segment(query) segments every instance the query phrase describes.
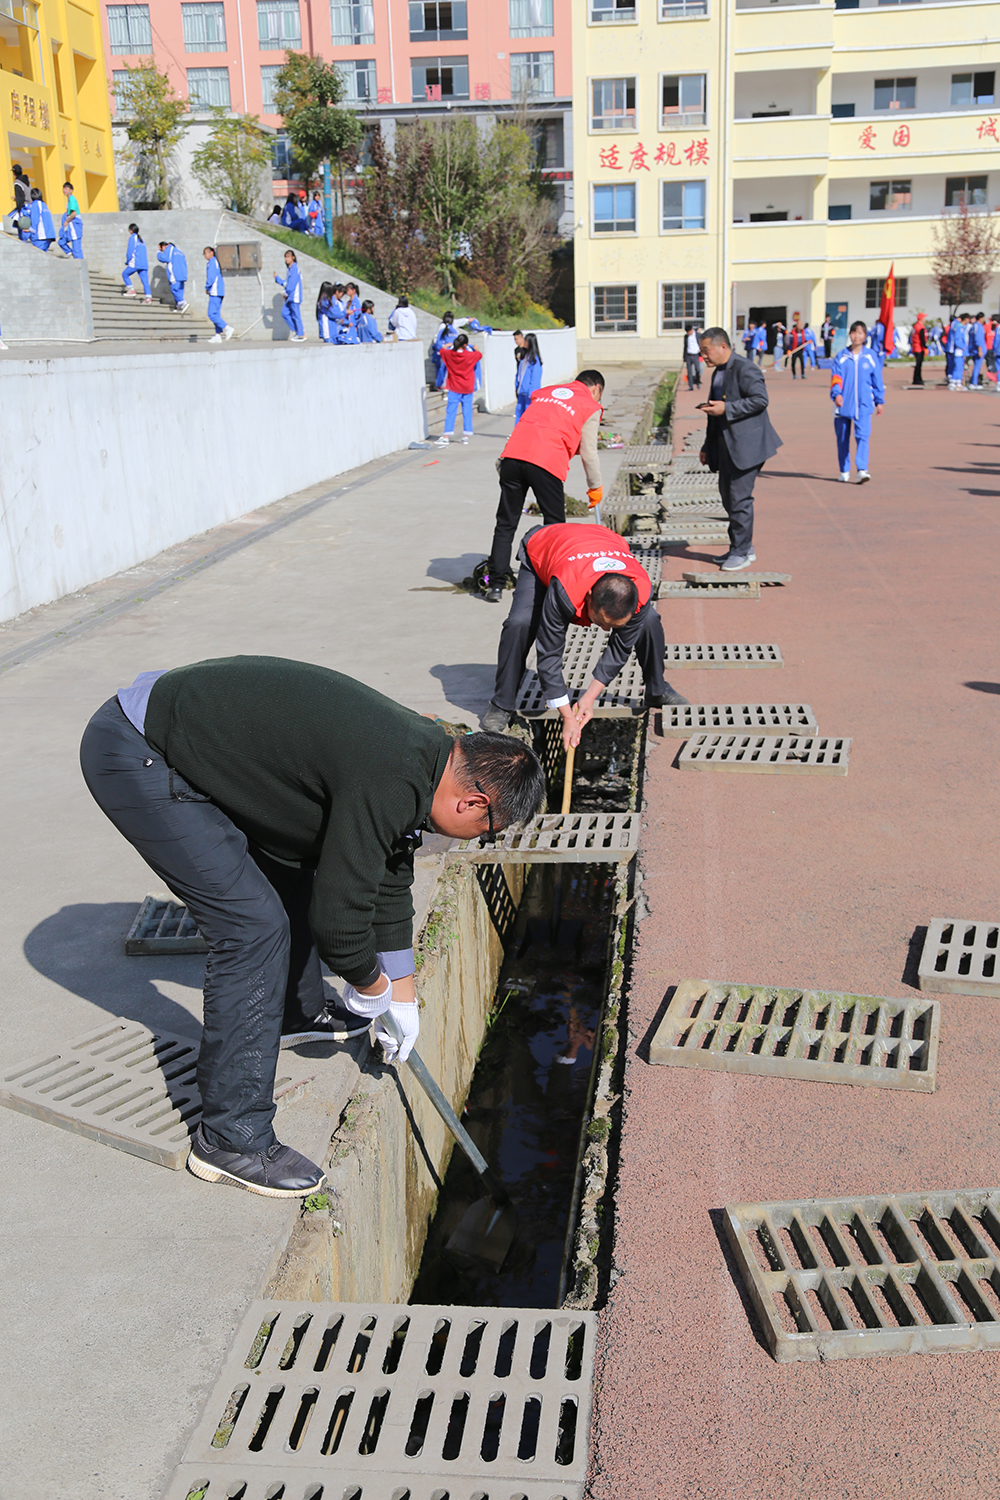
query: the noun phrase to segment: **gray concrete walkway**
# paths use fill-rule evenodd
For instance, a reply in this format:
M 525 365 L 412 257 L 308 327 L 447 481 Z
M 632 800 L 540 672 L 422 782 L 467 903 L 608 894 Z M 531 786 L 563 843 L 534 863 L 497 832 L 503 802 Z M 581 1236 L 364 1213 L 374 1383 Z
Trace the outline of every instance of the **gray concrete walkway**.
M 78 740 L 93 710 L 140 671 L 231 653 L 266 653 L 309 660 L 345 671 L 417 709 L 472 722 L 488 701 L 503 607 L 482 604 L 457 587 L 488 547 L 497 495 L 494 467 L 511 419 L 477 417 L 477 435 L 467 448 L 407 452 L 284 501 L 165 553 L 142 567 L 0 627 L 0 837 L 6 876 L 0 919 L 0 953 L 6 994 L 0 1043 L 1 1071 L 120 1015 L 196 1037 L 200 1023 L 200 959 L 125 959 L 122 940 L 137 906 L 157 882 L 92 803 L 78 770 Z M 0 1109 L 5 1211 L 0 1229 L 0 1265 L 7 1295 L 0 1381 L 5 1437 L 0 1483 L 1 1500 L 156 1500 L 245 1306 L 265 1282 L 294 1209 L 246 1194 L 215 1188 L 11 1111 Z M 346 1052 L 325 1061 L 293 1055 L 296 1071 L 318 1074 L 311 1095 L 279 1117 L 280 1134 L 291 1144 L 315 1155 L 329 1136 L 356 1076 L 357 1058 Z M 584 495 L 583 473 L 575 459 L 567 492 Z M 609 391 L 628 383 L 635 371 L 609 372 Z M 610 451 L 603 459 L 610 482 L 620 458 Z

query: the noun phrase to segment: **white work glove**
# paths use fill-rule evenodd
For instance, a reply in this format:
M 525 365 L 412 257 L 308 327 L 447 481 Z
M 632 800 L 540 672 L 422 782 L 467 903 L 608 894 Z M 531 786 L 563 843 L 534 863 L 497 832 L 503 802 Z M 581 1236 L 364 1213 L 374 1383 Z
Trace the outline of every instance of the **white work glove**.
M 342 997 L 345 1005 L 356 1015 L 373 1020 L 385 1012 L 390 1006 L 392 999 L 392 983 L 384 973 L 385 989 L 377 995 L 370 996 L 362 994 L 350 984 L 345 984 Z
M 382 1021 L 376 1020 L 375 1027 L 375 1037 L 381 1044 L 386 1062 L 398 1061 L 403 1064 L 409 1057 L 419 1033 L 419 1005 L 415 1003 L 392 1002 L 388 1007 L 388 1013 L 395 1022 L 402 1034 L 403 1041 L 399 1045 Z

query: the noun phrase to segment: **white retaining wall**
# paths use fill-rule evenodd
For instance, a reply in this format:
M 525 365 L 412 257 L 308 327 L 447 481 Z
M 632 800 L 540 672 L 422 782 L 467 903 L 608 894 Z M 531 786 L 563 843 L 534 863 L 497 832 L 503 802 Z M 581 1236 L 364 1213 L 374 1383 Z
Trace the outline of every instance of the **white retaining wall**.
M 0 472 L 0 621 L 149 559 L 168 546 L 421 439 L 426 433 L 423 348 L 415 342 L 338 348 L 222 345 L 210 350 L 0 361 L 0 406 L 8 439 Z
M 483 354 L 483 381 L 481 404 L 486 412 L 496 412 L 512 405 L 516 400 L 514 384 L 515 365 L 513 334 L 509 332 L 498 332 L 488 335 L 475 335 L 473 341 Z M 543 384 L 549 385 L 574 379 L 579 370 L 576 331 L 573 326 L 562 329 L 534 331 L 538 340 L 543 364 Z

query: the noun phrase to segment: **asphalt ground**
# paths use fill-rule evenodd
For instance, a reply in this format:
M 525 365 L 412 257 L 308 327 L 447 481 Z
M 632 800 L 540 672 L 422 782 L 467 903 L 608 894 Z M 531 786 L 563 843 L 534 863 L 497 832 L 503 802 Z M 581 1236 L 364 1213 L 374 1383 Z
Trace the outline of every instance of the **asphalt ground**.
M 822 371 L 803 382 L 768 373 L 772 419 L 785 443 L 757 484 L 755 568 L 789 573 L 792 581 L 752 602 L 674 601 L 660 605 L 668 640 L 780 644 L 783 670 L 678 672 L 674 684 L 693 702 L 797 701 L 811 704 L 822 732 L 854 738 L 848 777 L 742 775 L 678 770 L 679 741 L 662 739 L 649 754 L 642 855 L 649 914 L 639 927 L 631 994 L 615 1248 L 616 1281 L 602 1318 L 591 1494 L 595 1500 L 889 1500 L 969 1500 L 994 1492 L 1000 1443 L 999 1352 L 778 1364 L 770 1356 L 723 1236 L 720 1212 L 726 1204 L 1000 1186 L 1000 1005 L 993 999 L 944 995 L 937 1091 L 933 1095 L 650 1066 L 644 1051 L 674 984 L 687 977 L 891 996 L 913 996 L 922 930 L 933 916 L 999 919 L 998 852 L 1000 404 L 994 395 L 905 390 L 910 370 L 889 367 L 886 411 L 874 423 L 870 485 L 839 482 L 827 380 Z M 677 442 L 702 419 L 686 391 L 678 398 Z M 690 551 L 663 570 L 678 578 Z M 704 548 L 702 566 L 724 549 Z

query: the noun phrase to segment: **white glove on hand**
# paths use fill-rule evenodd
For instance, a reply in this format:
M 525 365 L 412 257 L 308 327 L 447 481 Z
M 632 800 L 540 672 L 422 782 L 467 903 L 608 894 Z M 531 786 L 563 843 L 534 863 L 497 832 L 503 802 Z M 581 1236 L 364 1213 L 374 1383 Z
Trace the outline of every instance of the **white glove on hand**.
M 375 1025 L 375 1036 L 382 1046 L 386 1062 L 397 1060 L 401 1063 L 407 1062 L 419 1033 L 419 1004 L 395 1002 L 388 1005 L 388 1014 L 392 1017 L 402 1034 L 403 1041 L 399 1045 L 384 1024 L 377 1019 Z
M 347 1008 L 355 1014 L 368 1019 L 375 1019 L 388 1009 L 392 999 L 392 983 L 384 973 L 386 988 L 377 995 L 371 996 L 362 994 L 350 984 L 345 984 L 342 999 Z

